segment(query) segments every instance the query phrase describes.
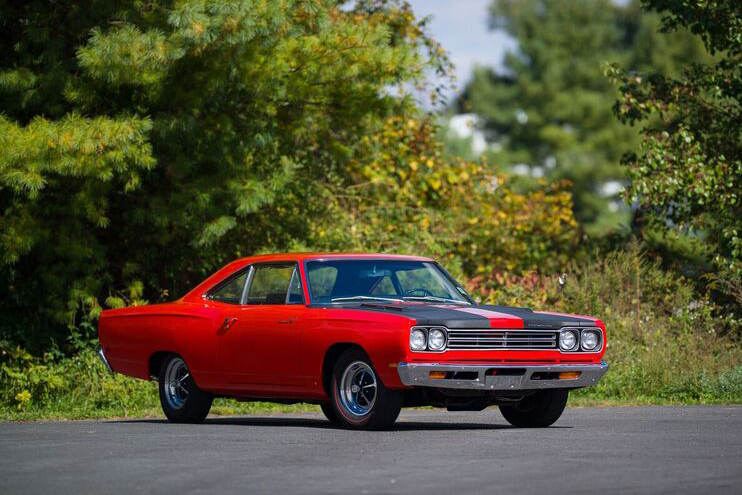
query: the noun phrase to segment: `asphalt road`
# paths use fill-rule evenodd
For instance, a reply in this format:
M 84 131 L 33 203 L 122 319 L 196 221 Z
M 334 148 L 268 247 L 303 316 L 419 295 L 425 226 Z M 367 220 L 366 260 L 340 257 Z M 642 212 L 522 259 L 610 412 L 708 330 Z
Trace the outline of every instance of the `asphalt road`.
M 419 411 L 403 412 L 394 432 L 356 432 L 335 428 L 317 414 L 258 417 L 211 418 L 203 425 L 173 425 L 160 420 L 145 420 L 0 424 L 0 493 L 108 494 L 161 493 L 402 493 L 406 494 L 523 493 L 742 493 L 742 407 L 646 407 L 626 408 L 568 409 L 554 427 L 543 429 L 517 429 L 508 426 L 495 407 L 480 413 L 456 413 Z

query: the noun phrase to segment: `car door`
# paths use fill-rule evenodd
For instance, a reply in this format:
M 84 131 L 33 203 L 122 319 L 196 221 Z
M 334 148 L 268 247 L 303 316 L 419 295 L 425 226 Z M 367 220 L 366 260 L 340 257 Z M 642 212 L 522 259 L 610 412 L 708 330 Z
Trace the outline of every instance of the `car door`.
M 270 263 L 256 264 L 251 267 L 241 305 L 230 310 L 226 328 L 220 332 L 220 353 L 228 388 L 270 392 L 287 392 L 301 389 L 303 385 L 301 365 L 302 323 L 305 307 L 297 263 Z

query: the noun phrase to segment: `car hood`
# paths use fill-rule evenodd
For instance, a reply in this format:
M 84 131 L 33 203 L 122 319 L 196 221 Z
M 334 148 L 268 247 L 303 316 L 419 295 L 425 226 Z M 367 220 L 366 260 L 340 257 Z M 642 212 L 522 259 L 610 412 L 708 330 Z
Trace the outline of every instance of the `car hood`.
M 500 328 L 553 329 L 558 329 L 565 326 L 595 326 L 597 319 L 593 317 L 536 311 L 526 308 L 492 305 L 419 304 L 389 304 L 372 302 L 354 303 L 338 305 L 322 305 L 322 307 L 367 312 L 380 312 L 404 316 L 415 320 L 417 325 L 440 325 L 454 329 L 458 328 L 475 329 Z

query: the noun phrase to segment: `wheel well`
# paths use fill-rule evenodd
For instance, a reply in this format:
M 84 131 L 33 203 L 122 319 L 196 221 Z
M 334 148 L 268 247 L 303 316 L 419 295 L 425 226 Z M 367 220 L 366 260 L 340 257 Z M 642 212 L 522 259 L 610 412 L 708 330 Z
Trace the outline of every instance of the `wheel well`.
M 155 378 L 153 379 L 158 379 L 161 366 L 164 358 L 173 353 L 168 351 L 157 351 L 150 356 L 149 361 L 149 376 Z
M 355 348 L 365 352 L 365 351 L 361 345 L 350 343 L 336 343 L 329 347 L 325 354 L 322 366 L 322 378 L 323 388 L 327 395 L 331 395 L 330 390 L 333 367 L 340 356 L 349 349 Z

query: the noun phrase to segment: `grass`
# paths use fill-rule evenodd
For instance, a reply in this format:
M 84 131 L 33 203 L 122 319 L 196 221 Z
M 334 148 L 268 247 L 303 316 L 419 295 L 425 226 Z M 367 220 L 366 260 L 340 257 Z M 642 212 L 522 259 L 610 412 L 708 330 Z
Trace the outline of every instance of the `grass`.
M 57 408 L 53 407 L 37 408 L 25 410 L 7 410 L 0 412 L 0 421 L 52 421 L 110 419 L 165 418 L 158 402 L 156 405 L 147 405 L 128 410 L 123 410 L 113 407 L 93 410 L 71 404 Z M 284 413 L 320 412 L 319 406 L 308 404 L 299 404 L 291 405 L 260 402 L 250 403 L 240 403 L 236 401 L 225 399 L 216 399 L 210 412 L 210 416 L 270 415 Z M 155 390 L 153 403 L 157 400 Z
M 563 289 L 551 278 L 538 278 L 499 280 L 494 290 L 483 285 L 479 293 L 490 300 L 513 305 L 552 309 L 559 312 L 599 315 L 608 328 L 608 344 L 604 360 L 612 367 L 597 386 L 574 392 L 569 400 L 571 407 L 649 405 L 742 404 L 742 345 L 735 336 L 741 335 L 739 322 L 718 317 L 714 307 L 707 301 L 698 298 L 687 281 L 669 273 L 647 260 L 636 249 L 614 254 L 584 267 L 575 267 Z M 162 417 L 155 383 L 107 373 L 91 347 L 84 347 L 72 357 L 53 355 L 34 357 L 21 349 L 0 346 L 0 420 L 88 419 L 118 417 Z M 211 412 L 218 415 L 270 414 L 284 412 L 318 411 L 317 406 L 262 403 L 242 403 L 218 398 Z
M 19 349 L 4 352 L 10 359 L 0 365 L 0 421 L 99 419 L 117 417 L 131 418 L 152 417 L 162 417 L 156 382 L 135 379 L 107 372 L 93 349 L 84 349 L 73 357 L 58 359 L 36 359 Z M 217 415 L 269 414 L 291 412 L 319 411 L 319 407 L 308 404 L 287 405 L 262 402 L 242 402 L 226 399 L 215 399 L 211 413 Z
M 107 374 L 91 349 L 63 362 L 45 366 L 49 376 L 66 376 L 65 380 L 55 382 L 56 388 L 37 387 L 36 392 L 41 399 L 23 401 L 15 398 L 19 393 L 13 394 L 18 388 L 4 391 L 6 398 L 0 407 L 0 420 L 12 421 L 163 417 L 158 400 L 156 383 Z M 668 354 L 658 360 L 650 348 L 626 349 L 625 345 L 617 343 L 611 353 L 615 355 L 626 352 L 638 361 L 617 358 L 599 386 L 572 392 L 569 407 L 665 405 L 710 404 L 742 404 L 742 365 L 730 367 L 717 374 L 696 370 L 675 379 L 660 370 L 671 367 L 666 361 Z M 288 405 L 260 402 L 245 403 L 226 399 L 216 399 L 210 414 L 222 416 L 259 414 L 263 415 L 292 412 L 318 412 L 318 406 L 307 404 Z M 636 374 L 642 362 L 651 362 L 644 373 Z M 30 373 L 39 375 L 39 369 Z M 649 382 L 638 385 L 643 379 Z

